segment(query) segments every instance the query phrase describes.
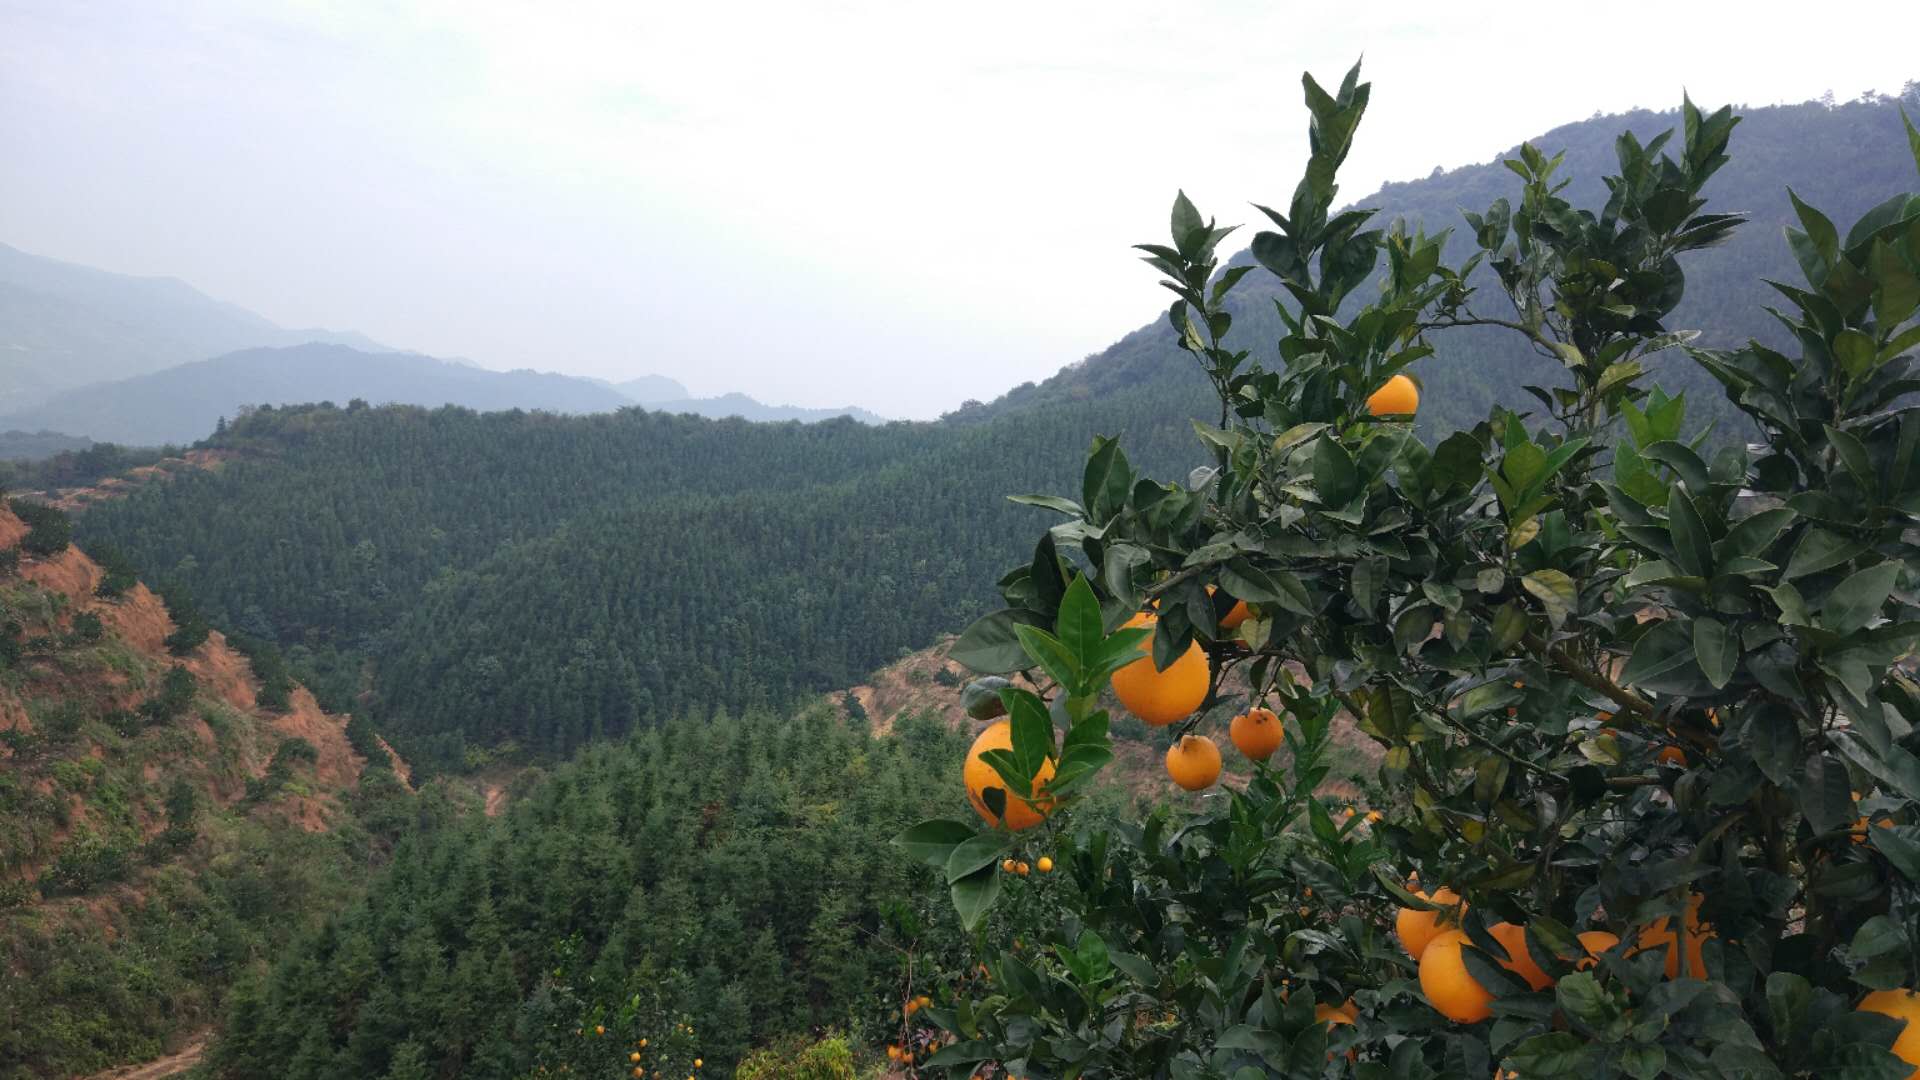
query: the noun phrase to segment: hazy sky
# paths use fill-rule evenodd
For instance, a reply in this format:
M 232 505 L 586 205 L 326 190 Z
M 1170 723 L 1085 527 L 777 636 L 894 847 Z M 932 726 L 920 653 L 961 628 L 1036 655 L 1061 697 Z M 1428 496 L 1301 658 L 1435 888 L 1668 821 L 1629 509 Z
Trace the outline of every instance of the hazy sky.
M 1301 69 L 1332 83 L 1364 51 L 1374 99 L 1342 184 L 1344 196 L 1492 156 L 1529 136 L 1597 112 L 1676 104 L 1684 86 L 1704 105 L 1850 98 L 1920 77 L 1920 4 L 1518 3 L 1025 3 L 811 2 L 272 3 L 268 0 L 0 1 L 0 243 L 113 270 L 173 276 L 288 325 L 356 329 L 399 348 L 613 378 L 662 372 L 704 395 L 739 389 L 778 403 L 864 406 L 892 416 L 925 417 L 1055 371 L 1155 316 L 1164 296 L 1127 245 L 1160 238 L 1176 187 L 1226 222 L 1252 222 L 1248 201 L 1286 201 L 1305 151 Z

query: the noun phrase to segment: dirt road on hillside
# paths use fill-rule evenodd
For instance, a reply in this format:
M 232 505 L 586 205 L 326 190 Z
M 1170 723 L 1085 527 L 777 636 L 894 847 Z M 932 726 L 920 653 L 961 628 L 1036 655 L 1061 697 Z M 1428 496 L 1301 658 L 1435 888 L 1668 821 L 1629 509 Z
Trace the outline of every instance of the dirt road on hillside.
M 183 1073 L 199 1064 L 207 1049 L 208 1033 L 202 1032 L 192 1038 L 184 1048 L 177 1053 L 145 1063 L 120 1067 L 96 1074 L 86 1080 L 162 1080 Z

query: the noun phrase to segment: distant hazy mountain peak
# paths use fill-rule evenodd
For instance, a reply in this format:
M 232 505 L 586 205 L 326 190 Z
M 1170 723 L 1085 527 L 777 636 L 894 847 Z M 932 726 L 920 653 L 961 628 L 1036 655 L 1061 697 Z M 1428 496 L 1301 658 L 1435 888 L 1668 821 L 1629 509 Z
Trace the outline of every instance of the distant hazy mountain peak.
M 612 387 L 639 404 L 649 404 L 657 402 L 683 400 L 691 396 L 686 387 L 675 379 L 656 374 L 648 374 L 624 381 L 611 383 Z

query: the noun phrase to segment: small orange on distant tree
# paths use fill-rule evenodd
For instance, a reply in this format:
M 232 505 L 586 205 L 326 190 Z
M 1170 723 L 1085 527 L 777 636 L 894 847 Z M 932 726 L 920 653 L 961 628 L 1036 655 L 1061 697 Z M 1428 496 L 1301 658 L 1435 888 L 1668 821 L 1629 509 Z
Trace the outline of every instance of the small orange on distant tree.
M 1015 872 L 1020 876 L 1028 876 L 1030 872 L 1030 865 L 1025 861 L 1017 861 L 1015 868 Z
M 1235 717 L 1230 724 L 1230 738 L 1238 750 L 1249 759 L 1267 761 L 1283 742 L 1284 730 L 1278 715 L 1269 709 L 1257 707 Z
M 1124 707 L 1150 726 L 1166 726 L 1189 716 L 1205 700 L 1210 680 L 1210 668 L 1205 652 L 1196 640 L 1165 670 L 1156 668 L 1149 639 L 1141 645 L 1142 657 L 1113 673 L 1111 684 L 1114 692 Z M 1154 616 L 1143 613 L 1135 616 L 1125 625 L 1130 628 L 1152 628 L 1158 624 Z
M 1165 761 L 1167 772 L 1177 785 L 1188 791 L 1199 791 L 1211 786 L 1217 781 L 1222 769 L 1222 758 L 1217 746 L 1210 737 L 1189 734 L 1184 736 L 1168 750 Z
M 1367 407 L 1374 416 L 1412 415 L 1417 412 L 1419 401 L 1419 390 L 1412 378 L 1404 374 L 1395 374 L 1368 398 Z
M 1688 764 L 1688 758 L 1684 750 L 1677 746 L 1669 745 L 1661 749 L 1657 756 L 1658 763 L 1678 768 L 1685 768 Z
M 1053 860 L 1047 856 L 1041 856 L 1036 863 L 1036 868 L 1043 874 L 1052 872 L 1054 865 Z

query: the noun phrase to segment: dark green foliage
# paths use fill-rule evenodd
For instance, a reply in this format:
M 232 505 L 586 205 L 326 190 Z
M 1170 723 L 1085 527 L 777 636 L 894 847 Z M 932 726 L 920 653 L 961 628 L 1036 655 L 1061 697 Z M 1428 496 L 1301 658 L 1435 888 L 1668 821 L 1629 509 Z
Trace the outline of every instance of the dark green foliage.
M 40 880 L 41 892 L 47 896 L 88 893 L 124 877 L 131 866 L 129 846 L 124 840 L 89 833 L 69 840 L 61 849 L 53 864 Z
M 107 477 L 114 476 L 135 468 L 152 465 L 179 451 L 176 447 L 152 448 L 130 448 L 111 443 L 88 443 L 83 438 L 75 440 L 82 445 L 48 455 L 20 454 L 16 456 L 29 458 L 40 456 L 42 460 L 17 460 L 9 463 L 11 486 L 24 490 L 48 490 L 89 486 Z M 0 436 L 0 454 L 6 449 L 6 436 Z
M 1069 469 L 1100 423 L 1129 416 L 1143 460 L 1185 470 L 1187 431 L 1158 422 L 1152 393 L 1059 411 L 1044 426 L 1019 419 L 989 426 L 817 424 L 760 425 L 635 412 L 579 418 L 404 408 L 260 410 L 229 426 L 231 447 L 275 452 L 176 479 L 91 510 L 83 520 L 89 542 L 106 540 L 192 587 L 214 622 L 274 634 L 301 680 L 330 686 L 322 701 L 357 714 L 358 658 L 373 658 L 374 721 L 415 763 L 461 763 L 465 746 L 514 742 L 531 755 L 555 757 L 687 701 L 741 706 L 856 683 L 875 667 L 982 612 L 995 566 L 1019 549 L 1008 540 L 1043 518 L 998 496 Z M 327 657 L 328 677 L 312 680 L 314 659 Z
M 644 1008 L 685 1014 L 708 1076 L 725 1077 L 749 1047 L 831 1025 L 869 1042 L 897 1023 L 903 956 L 883 942 L 909 946 L 928 929 L 930 909 L 900 901 L 932 880 L 893 858 L 883 839 L 916 814 L 951 798 L 953 766 L 964 743 L 932 721 L 902 721 L 911 738 L 873 740 L 818 708 L 796 716 L 700 717 L 671 722 L 623 743 L 593 747 L 534 787 L 499 818 L 468 817 L 431 834 L 409 836 L 366 897 L 279 959 L 267 980 L 238 994 L 214 1065 L 216 1076 L 330 1080 L 414 1073 L 423 1058 L 437 1075 L 486 1079 L 523 1076 L 539 1062 L 568 1062 L 578 1052 L 609 1067 L 653 1021 L 623 1017 L 638 993 Z M 596 1022 L 610 1029 L 603 1044 L 591 1033 Z
M 20 546 L 29 555 L 46 557 L 63 553 L 71 540 L 72 528 L 70 519 L 66 513 L 54 507 L 24 499 L 14 499 L 9 502 L 10 508 L 30 529 Z
M 212 628 L 186 584 L 176 580 L 168 580 L 156 589 L 177 629 L 165 638 L 164 644 L 174 656 L 185 656 L 205 642 Z
M 76 644 L 92 644 L 100 641 L 104 632 L 104 626 L 98 614 L 93 612 L 81 612 L 74 616 L 69 633 L 72 642 Z
M 254 674 L 261 684 L 256 699 L 256 706 L 269 712 L 284 713 L 290 710 L 294 679 L 285 657 L 272 642 L 245 633 L 235 632 L 228 635 L 227 642 L 248 658 Z
M 0 551 L 0 577 L 7 577 L 17 573 L 21 554 L 19 547 L 11 547 Z
M 193 676 L 185 666 L 175 665 L 169 669 L 158 691 L 141 703 L 140 712 L 149 724 L 167 724 L 175 721 L 184 714 L 194 697 L 196 686 Z
M 102 570 L 102 577 L 96 587 L 96 596 L 107 599 L 119 598 L 137 583 L 137 573 L 133 565 L 121 551 L 113 545 L 101 543 L 87 546 L 86 552 Z

